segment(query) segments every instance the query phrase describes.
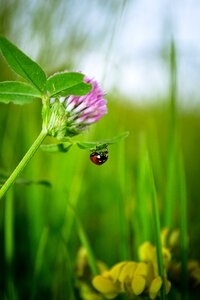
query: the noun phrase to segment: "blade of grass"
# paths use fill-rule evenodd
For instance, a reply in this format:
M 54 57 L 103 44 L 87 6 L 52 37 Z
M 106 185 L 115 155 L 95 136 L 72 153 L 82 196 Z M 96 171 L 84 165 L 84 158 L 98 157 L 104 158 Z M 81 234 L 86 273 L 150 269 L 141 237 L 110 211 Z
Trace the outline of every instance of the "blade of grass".
M 5 240 L 5 253 L 6 261 L 9 266 L 11 265 L 13 259 L 14 247 L 14 211 L 13 204 L 14 206 L 13 199 L 13 188 L 12 190 L 11 188 L 6 197 L 5 206 L 5 211 L 4 209 L 5 217 L 4 222 L 5 236 L 4 234 Z
M 80 220 L 76 214 L 75 210 L 71 204 L 68 204 L 68 207 L 71 213 L 69 215 L 72 221 L 73 220 L 75 219 L 77 227 L 78 234 L 81 242 L 84 248 L 86 249 L 88 257 L 88 262 L 90 266 L 93 276 L 97 275 L 99 272 L 97 267 L 95 258 L 91 247 L 87 236 Z M 62 229 L 61 235 L 63 239 L 67 244 L 69 236 L 68 238 L 68 235 L 66 240 L 66 236 L 63 233 L 63 231 Z
M 4 233 L 5 249 L 6 269 L 6 292 L 8 296 L 9 299 L 14 299 L 14 300 L 18 298 L 17 295 L 13 279 L 12 265 L 13 261 L 14 251 L 14 204 L 13 193 L 13 189 L 11 188 L 7 194 L 6 197 L 4 213 Z
M 180 240 L 181 260 L 181 278 L 182 298 L 184 300 L 188 299 L 188 286 L 187 265 L 187 261 L 188 245 L 187 224 L 187 199 L 186 184 L 184 167 L 182 155 L 180 153 L 179 158 L 179 188 L 180 208 Z
M 74 216 L 75 218 L 73 211 L 69 208 L 72 206 L 74 210 L 77 207 L 82 187 L 84 179 L 85 162 L 80 163 L 79 164 L 77 160 L 77 166 L 78 164 L 77 170 L 73 177 L 71 185 L 73 188 L 70 189 L 69 196 L 68 196 L 66 209 L 62 231 L 62 236 L 67 243 L 69 239 L 71 234 L 74 221 Z
M 44 257 L 45 249 L 47 242 L 49 234 L 49 229 L 48 227 L 44 227 L 40 238 L 39 243 L 36 254 L 34 269 L 33 278 L 31 295 L 31 299 L 34 299 L 35 297 L 36 292 L 37 288 L 37 277 L 39 273 L 40 272 Z
M 164 225 L 169 228 L 173 227 L 173 222 L 172 218 L 173 216 L 172 212 L 175 201 L 174 202 L 175 196 L 176 173 L 176 130 L 176 112 L 177 84 L 176 80 L 177 76 L 176 51 L 175 43 L 172 38 L 170 46 L 170 65 L 169 63 L 170 69 L 170 104 L 169 111 L 170 115 L 169 126 L 169 136 L 168 151 L 167 168 L 168 166 L 167 173 L 167 185 L 166 189 L 165 208 Z
M 148 160 L 149 173 L 151 185 L 152 191 L 151 189 L 152 195 L 152 208 L 153 218 L 153 222 L 155 237 L 155 241 L 157 256 L 158 271 L 160 276 L 162 279 L 163 283 L 161 289 L 161 300 L 164 300 L 165 298 L 164 276 L 164 275 L 162 249 L 161 240 L 160 236 L 161 230 L 160 224 L 159 211 L 157 201 L 157 194 L 155 184 L 154 177 L 150 162 L 149 163 L 149 158 Z
M 173 133 L 176 127 L 176 105 L 177 99 L 176 101 L 177 95 L 177 72 L 176 53 L 176 48 L 174 40 L 172 38 L 170 46 L 170 115 L 171 119 L 170 122 L 171 128 L 171 130 Z
M 36 277 L 40 270 L 42 265 L 44 253 L 45 253 L 45 249 L 47 242 L 49 234 L 49 228 L 45 226 L 42 232 L 38 247 L 35 262 L 34 273 L 34 277 Z
M 176 153 L 175 136 L 173 136 L 171 141 L 170 141 L 168 154 L 167 163 L 168 161 L 167 168 L 167 181 L 165 195 L 165 206 L 164 221 L 164 225 L 169 228 L 173 228 L 173 214 L 176 196 L 176 181 L 177 177 L 176 172 Z
M 140 211 L 140 215 L 141 223 L 142 235 L 140 232 L 141 241 L 140 239 L 140 244 L 143 242 L 151 239 L 150 232 L 149 208 L 147 204 L 149 193 L 149 186 L 147 183 L 147 167 L 148 157 L 146 145 L 146 140 L 144 135 L 143 134 L 140 138 L 139 153 L 138 167 L 137 186 L 137 204 Z
M 125 172 L 125 143 L 123 140 L 118 146 L 118 175 L 120 191 L 118 199 L 119 222 L 120 234 L 120 241 L 121 239 L 120 246 L 120 258 L 123 260 L 127 260 L 130 258 L 129 247 L 129 228 L 127 220 L 125 208 L 127 207 L 126 201 L 127 195 L 126 190 L 127 192 L 127 184 Z
M 96 263 L 96 261 L 91 247 L 87 236 L 81 223 L 79 219 L 76 216 L 76 222 L 77 224 L 79 237 L 84 248 L 86 249 L 88 257 L 88 262 L 90 266 L 93 276 L 98 275 L 99 273 Z

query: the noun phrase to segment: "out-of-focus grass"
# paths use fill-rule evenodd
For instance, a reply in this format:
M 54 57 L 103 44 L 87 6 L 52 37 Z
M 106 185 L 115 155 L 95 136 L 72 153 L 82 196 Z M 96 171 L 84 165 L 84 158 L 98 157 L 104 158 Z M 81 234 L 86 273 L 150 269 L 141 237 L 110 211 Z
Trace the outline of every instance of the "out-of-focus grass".
M 168 157 L 167 145 L 168 125 L 168 114 L 167 105 L 153 107 L 144 109 L 132 106 L 127 103 L 122 104 L 114 99 L 110 99 L 109 106 L 109 114 L 80 138 L 84 140 L 90 139 L 94 140 L 112 137 L 125 129 L 130 131 L 129 137 L 121 145 L 113 145 L 109 147 L 109 159 L 107 163 L 99 167 L 92 164 L 89 159 L 89 152 L 74 148 L 65 154 L 50 154 L 39 151 L 27 167 L 21 176 L 30 179 L 44 179 L 52 182 L 52 188 L 36 185 L 15 185 L 13 189 L 13 208 L 9 209 L 9 203 L 5 203 L 6 199 L 0 203 L 1 265 L 8 269 L 8 261 L 5 259 L 9 253 L 9 240 L 13 243 L 13 251 L 9 279 L 7 273 L 1 272 L 1 296 L 3 300 L 6 284 L 11 277 L 13 298 L 19 299 L 30 298 L 31 293 L 38 299 L 51 298 L 62 299 L 61 295 L 70 293 L 74 272 L 75 257 L 80 244 L 78 229 L 68 204 L 72 205 L 80 219 L 91 248 L 96 257 L 102 260 L 110 266 L 115 263 L 125 258 L 136 257 L 137 245 L 151 235 L 153 229 L 148 227 L 148 220 L 144 223 L 141 218 L 143 212 L 148 217 L 148 204 L 144 209 L 140 202 L 140 197 L 148 198 L 148 187 L 144 185 L 146 181 L 143 171 L 142 156 L 145 160 L 145 148 L 148 147 L 158 195 L 161 221 L 165 218 L 165 199 Z M 1 137 L 1 169 L 5 172 L 11 172 L 40 131 L 40 113 L 41 105 L 35 102 L 31 105 L 22 107 L 16 107 L 12 105 L 1 105 L 0 123 Z M 177 115 L 180 129 L 179 144 L 182 151 L 186 177 L 190 241 L 193 257 L 200 258 L 198 235 L 200 225 L 198 221 L 199 212 L 198 207 L 199 184 L 197 179 L 199 172 L 199 144 L 200 121 L 196 114 L 187 112 Z M 180 211 L 177 200 L 175 199 L 172 213 L 173 227 L 179 226 Z M 146 146 L 141 146 L 141 137 L 144 133 L 146 137 Z M 9 238 L 13 231 L 13 241 Z M 5 221 L 6 216 L 12 219 Z M 11 225 L 13 230 L 8 231 Z

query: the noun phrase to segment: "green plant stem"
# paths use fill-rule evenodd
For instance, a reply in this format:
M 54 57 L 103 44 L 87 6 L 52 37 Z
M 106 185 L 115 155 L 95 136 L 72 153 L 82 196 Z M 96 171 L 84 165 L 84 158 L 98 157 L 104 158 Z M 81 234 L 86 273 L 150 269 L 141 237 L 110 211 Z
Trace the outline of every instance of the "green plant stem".
M 88 262 L 90 266 L 92 273 L 93 276 L 95 276 L 99 274 L 98 268 L 97 267 L 95 258 L 89 242 L 83 227 L 79 219 L 76 216 L 76 218 L 78 229 L 79 238 L 80 238 L 82 244 L 86 250 L 87 252 L 88 258 Z
M 163 263 L 162 248 L 160 236 L 161 229 L 160 226 L 160 222 L 158 206 L 157 201 L 157 196 L 154 178 L 153 172 L 151 166 L 149 162 L 150 181 L 151 179 L 152 189 L 152 207 L 154 226 L 155 236 L 157 255 L 158 271 L 163 281 L 163 284 L 161 288 L 161 299 L 163 300 L 166 298 L 165 295 L 164 276 L 164 267 L 163 269 L 164 264 Z
M 47 132 L 46 130 L 42 130 L 39 135 L 35 141 L 24 156 L 5 183 L 3 185 L 1 189 L 0 190 L 0 200 L 12 185 L 18 176 L 29 162 L 36 152 L 46 136 L 47 136 Z
M 179 157 L 179 186 L 180 192 L 179 190 L 180 196 L 180 236 L 181 264 L 181 274 L 182 294 L 182 299 L 184 300 L 189 299 L 188 292 L 188 275 L 187 268 L 188 254 L 187 256 L 188 250 L 188 232 L 187 227 L 188 229 L 187 220 L 187 198 L 186 183 L 184 165 L 182 155 L 180 152 Z

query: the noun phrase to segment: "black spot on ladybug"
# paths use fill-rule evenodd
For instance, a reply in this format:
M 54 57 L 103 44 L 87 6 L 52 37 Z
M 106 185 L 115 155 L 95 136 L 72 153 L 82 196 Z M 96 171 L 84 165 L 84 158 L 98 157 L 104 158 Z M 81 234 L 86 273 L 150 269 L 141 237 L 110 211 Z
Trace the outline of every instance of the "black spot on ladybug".
M 107 161 L 108 159 L 108 151 L 106 150 L 104 151 L 98 152 L 96 151 L 91 153 L 90 155 L 90 159 L 93 163 L 97 165 L 101 165 Z

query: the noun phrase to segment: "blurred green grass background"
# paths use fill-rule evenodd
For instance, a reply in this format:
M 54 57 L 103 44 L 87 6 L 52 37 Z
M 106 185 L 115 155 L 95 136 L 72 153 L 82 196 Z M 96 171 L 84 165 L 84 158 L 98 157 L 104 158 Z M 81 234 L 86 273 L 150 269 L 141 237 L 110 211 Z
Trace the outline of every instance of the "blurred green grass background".
M 131 132 L 125 141 L 109 147 L 109 158 L 107 163 L 99 167 L 92 164 L 89 159 L 89 151 L 83 151 L 74 147 L 68 153 L 52 154 L 39 151 L 20 176 L 32 180 L 46 180 L 52 186 L 16 184 L 0 204 L 0 299 L 73 299 L 71 291 L 74 274 L 74 264 L 80 244 L 77 227 L 69 203 L 75 210 L 80 219 L 96 258 L 100 259 L 110 266 L 124 259 L 135 259 L 137 255 L 137 246 L 148 237 L 153 238 L 150 217 L 143 225 L 141 217 L 142 206 L 141 193 L 148 193 L 148 187 L 141 178 L 140 169 L 144 149 L 148 149 L 154 175 L 159 202 L 161 226 L 166 225 L 167 192 L 169 192 L 169 181 L 170 147 L 173 131 L 177 152 L 172 165 L 182 152 L 186 177 L 187 197 L 188 232 L 190 238 L 188 255 L 193 258 L 200 259 L 199 234 L 200 230 L 199 213 L 199 201 L 200 187 L 199 183 L 200 165 L 200 127 L 199 108 L 184 110 L 176 109 L 176 130 L 171 129 L 172 120 L 171 93 L 176 91 L 176 86 L 173 86 L 173 76 L 177 73 L 169 59 L 169 67 L 172 71 L 169 90 L 164 99 L 156 98 L 154 102 L 144 106 L 137 105 L 114 91 L 109 91 L 107 96 L 109 113 L 79 138 L 84 141 L 111 138 L 126 130 Z M 84 38 L 73 31 L 76 26 L 75 19 L 68 28 L 70 37 L 67 45 L 61 41 L 56 44 L 50 35 L 58 12 L 55 7 L 59 3 L 51 1 L 43 8 L 36 2 L 31 19 L 33 29 L 23 35 L 23 31 L 16 32 L 22 22 L 17 23 L 14 31 L 14 21 L 18 20 L 25 1 L 13 2 L 1 1 L 1 32 L 25 43 L 31 37 L 41 40 L 41 27 L 45 37 L 38 56 L 38 60 L 50 74 L 57 68 L 56 56 L 67 54 L 67 63 L 59 58 L 58 67 L 73 69 L 75 65 L 73 53 L 79 53 L 87 44 Z M 19 106 L 0 104 L 0 173 L 10 174 L 39 133 L 41 128 L 41 104 L 36 101 L 30 105 Z M 180 226 L 179 181 L 177 169 L 173 169 L 170 199 L 172 203 L 170 216 L 172 229 Z M 0 58 L 0 81 L 15 78 L 3 60 Z M 116 6 L 111 4 L 106 7 L 114 10 L 112 15 L 119 21 L 119 15 Z M 43 16 L 43 22 L 36 21 Z M 72 5 L 70 1 L 65 7 Z M 12 11 L 15 6 L 16 12 Z

